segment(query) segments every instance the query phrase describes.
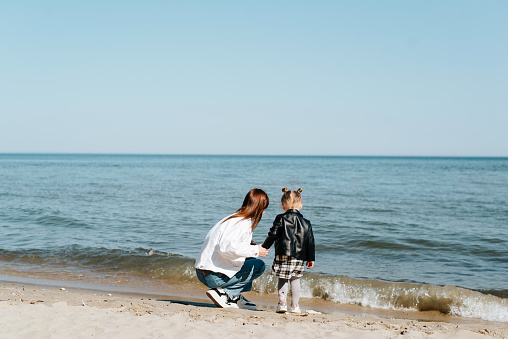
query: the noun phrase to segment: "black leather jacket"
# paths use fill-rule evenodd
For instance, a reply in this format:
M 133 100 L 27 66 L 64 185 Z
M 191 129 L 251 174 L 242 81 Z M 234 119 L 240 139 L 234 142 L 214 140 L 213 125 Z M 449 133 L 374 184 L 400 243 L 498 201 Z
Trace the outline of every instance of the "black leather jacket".
M 296 209 L 291 209 L 282 214 L 277 215 L 267 237 L 262 245 L 265 248 L 269 249 L 275 241 L 275 255 L 287 255 L 303 261 L 315 261 L 315 248 L 313 232 L 310 221 L 304 218 L 300 212 Z

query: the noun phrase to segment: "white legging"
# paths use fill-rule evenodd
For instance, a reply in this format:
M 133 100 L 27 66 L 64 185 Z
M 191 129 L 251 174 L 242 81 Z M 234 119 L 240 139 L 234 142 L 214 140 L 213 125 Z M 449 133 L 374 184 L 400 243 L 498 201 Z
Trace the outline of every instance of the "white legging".
M 291 289 L 292 305 L 298 305 L 300 296 L 300 277 L 292 277 L 289 279 L 283 279 L 279 278 L 278 282 L 278 286 L 279 302 L 287 303 L 287 297 L 289 289 L 289 284 L 291 284 Z

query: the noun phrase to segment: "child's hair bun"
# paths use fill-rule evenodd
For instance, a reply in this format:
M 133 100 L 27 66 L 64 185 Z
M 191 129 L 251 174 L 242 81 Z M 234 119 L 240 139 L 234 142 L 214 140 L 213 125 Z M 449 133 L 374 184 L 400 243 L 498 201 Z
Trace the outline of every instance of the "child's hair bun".
M 297 192 L 300 193 L 302 192 L 302 189 L 300 188 L 298 188 Z
M 283 187 L 282 190 L 282 192 L 286 193 L 288 191 L 287 187 Z

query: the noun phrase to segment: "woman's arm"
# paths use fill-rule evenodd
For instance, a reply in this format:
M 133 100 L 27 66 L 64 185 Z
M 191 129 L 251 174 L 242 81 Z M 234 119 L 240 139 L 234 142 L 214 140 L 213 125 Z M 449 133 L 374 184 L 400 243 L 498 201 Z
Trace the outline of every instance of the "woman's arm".
M 251 220 L 237 220 L 231 219 L 226 222 L 225 228 L 218 242 L 218 249 L 222 254 L 224 256 L 232 260 L 244 257 L 255 257 L 259 256 L 259 245 L 251 245 L 252 236 L 251 227 L 252 223 Z
M 261 245 L 258 245 L 258 252 L 260 257 L 266 257 L 268 255 L 269 251 L 270 250 L 265 248 Z

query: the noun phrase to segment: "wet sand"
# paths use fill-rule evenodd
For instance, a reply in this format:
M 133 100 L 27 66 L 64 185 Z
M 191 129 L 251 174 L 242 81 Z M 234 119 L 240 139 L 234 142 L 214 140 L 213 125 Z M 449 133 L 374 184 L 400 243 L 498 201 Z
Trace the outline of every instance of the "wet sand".
M 508 324 L 443 315 L 436 312 L 413 312 L 375 311 L 365 307 L 346 305 L 330 307 L 330 303 L 302 298 L 303 315 L 275 314 L 276 297 L 249 292 L 245 296 L 258 304 L 259 311 L 217 308 L 205 296 L 206 287 L 189 290 L 180 287 L 168 290 L 167 294 L 138 293 L 113 286 L 96 285 L 96 290 L 80 288 L 74 286 L 58 287 L 58 281 L 38 283 L 10 282 L 0 282 L 0 338 L 125 338 L 201 338 L 205 337 L 220 338 L 265 337 L 320 338 L 508 338 Z

